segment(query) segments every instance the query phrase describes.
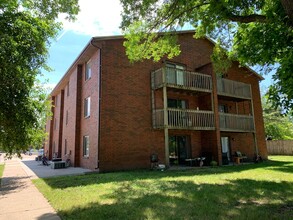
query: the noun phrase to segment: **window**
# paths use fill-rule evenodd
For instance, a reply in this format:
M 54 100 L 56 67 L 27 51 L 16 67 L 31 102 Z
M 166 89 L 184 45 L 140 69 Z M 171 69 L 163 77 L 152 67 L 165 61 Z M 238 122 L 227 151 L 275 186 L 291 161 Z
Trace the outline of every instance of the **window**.
M 176 108 L 183 109 L 187 109 L 188 105 L 187 107 L 188 104 L 186 100 L 172 99 L 168 99 L 168 108 Z
M 55 141 L 53 143 L 53 153 L 55 153 L 56 148 Z
M 228 113 L 228 109 L 227 105 L 219 104 L 218 109 L 219 112 L 224 113 Z
M 55 107 L 59 106 L 58 105 L 58 95 L 56 95 L 55 98 Z
M 85 99 L 84 104 L 84 117 L 90 117 L 90 97 L 89 97 Z
M 184 74 L 185 66 L 181 65 L 171 64 L 172 63 L 167 63 L 166 66 L 166 70 L 167 76 L 166 74 L 167 82 L 173 84 L 184 85 Z
M 66 112 L 66 126 L 68 123 L 68 109 Z
M 69 86 L 70 85 L 68 81 L 67 88 L 67 95 L 68 97 L 70 93 Z
M 89 136 L 83 136 L 83 156 L 85 157 L 89 157 L 89 147 L 90 145 L 89 140 Z
M 65 149 L 64 150 L 64 154 L 67 155 L 67 139 L 65 139 L 65 144 L 64 145 Z
M 91 78 L 91 64 L 89 60 L 86 64 L 85 76 L 85 80 L 87 80 Z
M 58 119 L 54 118 L 54 128 L 56 131 L 57 127 L 57 120 Z

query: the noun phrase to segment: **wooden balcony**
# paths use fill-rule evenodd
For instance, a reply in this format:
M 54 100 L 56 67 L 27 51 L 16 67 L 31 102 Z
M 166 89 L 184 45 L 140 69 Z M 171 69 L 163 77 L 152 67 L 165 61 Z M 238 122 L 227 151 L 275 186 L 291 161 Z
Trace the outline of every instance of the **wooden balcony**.
M 233 97 L 244 99 L 251 99 L 252 97 L 250 84 L 248 84 L 231 80 L 227 79 L 219 78 L 217 80 L 217 91 L 218 95 L 228 96 Z
M 254 132 L 255 128 L 254 127 L 254 120 L 253 116 L 247 115 L 240 115 L 224 113 L 219 113 L 220 126 L 220 130 L 223 131 L 242 132 Z
M 152 72 L 152 89 L 157 89 L 163 87 L 164 85 L 168 87 L 180 89 L 197 91 L 206 92 L 211 92 L 212 90 L 212 79 L 210 75 L 194 72 L 187 71 L 179 69 L 165 67 Z
M 177 129 L 200 130 L 213 130 L 215 129 L 214 120 L 214 113 L 211 111 L 194 110 L 186 109 L 169 109 L 171 108 L 167 109 L 168 118 L 168 122 L 164 123 L 164 110 L 162 109 L 155 110 L 153 114 L 153 124 L 154 128 L 156 128 L 163 129 L 165 125 L 166 127 L 170 129 Z

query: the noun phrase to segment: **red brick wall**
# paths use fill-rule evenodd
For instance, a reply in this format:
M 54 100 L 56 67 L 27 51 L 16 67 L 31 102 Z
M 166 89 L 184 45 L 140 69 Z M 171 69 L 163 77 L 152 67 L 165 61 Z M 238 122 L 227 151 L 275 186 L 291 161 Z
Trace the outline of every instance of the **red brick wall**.
M 77 68 L 75 68 L 71 73 L 68 81 L 64 89 L 65 93 L 64 94 L 64 107 L 63 128 L 63 138 L 62 143 L 63 141 L 62 158 L 63 160 L 70 159 L 73 166 L 75 165 L 75 148 L 76 120 L 76 99 L 77 83 L 76 85 L 77 79 Z M 65 155 L 65 139 L 67 142 L 67 155 Z M 68 120 L 66 124 L 66 116 Z M 68 114 L 68 116 L 65 115 Z M 68 88 L 69 85 L 69 89 Z M 69 90 L 69 94 L 68 93 Z
M 152 130 L 151 103 L 151 96 L 150 73 L 158 64 L 153 65 L 151 62 L 138 63 L 134 65 L 129 63 L 125 55 L 121 40 L 115 41 L 107 41 L 103 42 L 102 55 L 102 86 L 101 113 L 101 127 L 100 164 L 100 171 L 115 170 L 120 170 L 134 168 L 145 168 L 150 166 L 150 153 L 158 153 L 161 160 L 164 160 L 164 136 L 162 130 Z
M 85 62 L 82 69 L 82 78 L 81 87 L 82 85 L 81 100 L 82 103 L 81 108 L 81 118 L 80 149 L 80 166 L 91 169 L 98 169 L 98 160 L 97 162 L 98 155 L 98 137 L 99 107 L 99 63 L 100 65 L 99 51 L 96 51 L 89 60 L 86 61 L 87 63 L 90 59 L 91 67 L 91 78 L 85 81 Z M 90 146 L 89 153 L 89 157 L 84 157 L 83 146 L 83 136 L 89 136 Z M 84 118 L 84 100 L 90 96 L 90 117 Z
M 254 138 L 252 133 L 239 133 L 225 132 L 221 132 L 221 136 L 229 137 L 230 145 L 230 152 L 232 156 L 236 154 L 234 153 L 237 151 L 239 151 L 244 154 L 251 159 L 253 159 L 255 155 Z

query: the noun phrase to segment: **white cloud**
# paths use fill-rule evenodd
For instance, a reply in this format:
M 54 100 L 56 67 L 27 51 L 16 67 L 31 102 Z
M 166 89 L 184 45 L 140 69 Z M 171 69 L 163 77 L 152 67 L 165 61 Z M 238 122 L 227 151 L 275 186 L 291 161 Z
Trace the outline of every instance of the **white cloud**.
M 58 17 L 63 24 L 63 28 L 65 32 L 69 31 L 73 31 L 79 34 L 94 36 L 100 36 L 120 34 L 121 32 L 119 27 L 121 20 L 121 14 L 122 8 L 119 0 L 79 0 L 80 11 L 75 22 L 70 22 L 64 19 L 65 16 Z
M 52 90 L 56 87 L 57 83 L 45 83 L 41 86 L 47 91 L 48 94 L 51 93 Z

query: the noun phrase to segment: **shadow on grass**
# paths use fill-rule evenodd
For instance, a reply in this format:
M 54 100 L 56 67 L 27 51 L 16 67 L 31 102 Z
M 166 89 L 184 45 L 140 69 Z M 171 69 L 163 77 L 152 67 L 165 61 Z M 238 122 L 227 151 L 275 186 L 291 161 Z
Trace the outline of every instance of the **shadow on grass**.
M 291 183 L 283 181 L 279 183 L 267 181 L 258 181 L 246 179 L 240 180 L 232 180 L 225 184 L 197 184 L 192 181 L 162 181 L 158 184 L 153 183 L 148 185 L 143 181 L 137 183 L 127 182 L 119 185 L 114 192 L 110 192 L 103 195 L 103 202 L 94 202 L 88 203 L 84 206 L 74 207 L 71 210 L 58 212 L 62 219 L 290 219 L 293 215 L 293 188 Z
M 271 161 L 269 160 L 262 163 L 241 165 L 210 168 L 208 167 L 202 169 L 198 168 L 185 170 L 168 170 L 163 172 L 159 171 L 140 170 L 132 171 L 125 171 L 109 173 L 92 174 L 72 176 L 66 176 L 54 178 L 44 178 L 44 180 L 51 188 L 58 189 L 64 189 L 68 187 L 73 187 L 91 185 L 93 184 L 116 183 L 127 181 L 132 181 L 137 180 L 148 179 L 152 180 L 160 178 L 173 177 L 190 177 L 194 176 L 197 177 L 203 175 L 205 176 L 217 174 L 229 174 L 234 173 L 261 168 L 269 170 L 278 170 L 284 172 L 292 173 L 292 169 L 293 163 L 289 162 Z

